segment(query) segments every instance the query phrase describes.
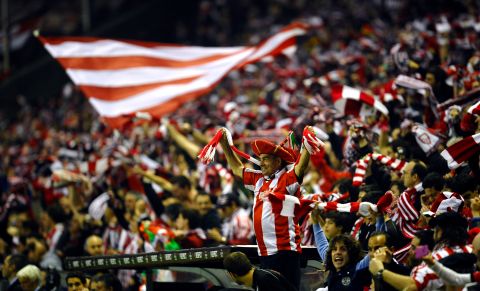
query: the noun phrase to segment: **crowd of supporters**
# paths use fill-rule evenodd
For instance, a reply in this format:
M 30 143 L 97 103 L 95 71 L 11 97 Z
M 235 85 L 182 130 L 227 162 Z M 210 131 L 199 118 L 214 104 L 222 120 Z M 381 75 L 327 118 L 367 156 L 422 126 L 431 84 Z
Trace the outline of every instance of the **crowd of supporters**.
M 104 124 L 75 86 L 66 83 L 61 96 L 33 105 L 20 96 L 15 118 L 0 118 L 0 255 L 3 261 L 2 273 L 6 286 L 27 273 L 36 278 L 39 267 L 46 274 L 62 270 L 62 259 L 71 256 L 138 253 L 224 245 L 255 244 L 251 215 L 252 193 L 233 177 L 220 150 L 213 164 L 204 165 L 197 158 L 202 148 L 222 125 L 229 129 L 237 146 L 252 155 L 249 142 L 257 138 L 266 138 L 281 144 L 292 130 L 290 142 L 293 147 L 307 124 L 322 130 L 325 147 L 321 153 L 313 155 L 302 185 L 303 197 L 317 201 L 316 209 L 301 219 L 301 236 L 303 245 L 316 245 L 328 272 L 329 290 L 358 290 L 385 284 L 385 289 L 441 290 L 456 283 L 438 275 L 442 266 L 461 273 L 474 272 L 478 247 L 474 240 L 480 219 L 479 167 L 480 127 L 479 106 L 480 24 L 475 0 L 449 10 L 449 3 L 429 11 L 418 3 L 414 14 L 408 7 L 409 1 L 380 1 L 388 13 L 369 8 L 367 1 L 346 1 L 340 6 L 329 2 L 311 9 L 284 0 L 259 6 L 258 14 L 267 13 L 271 17 L 258 19 L 253 14 L 245 18 L 251 42 L 276 30 L 282 16 L 297 16 L 311 26 L 308 34 L 299 38 L 297 51 L 294 55 L 276 57 L 272 62 L 249 65 L 244 69 L 230 73 L 211 93 L 183 106 L 171 115 L 158 119 L 137 115 L 121 129 L 110 128 Z M 332 104 L 332 88 L 347 84 L 374 96 L 388 108 L 388 115 L 368 106 L 357 113 Z M 209 33 L 225 21 L 215 7 L 227 5 L 222 1 L 200 5 L 206 14 L 201 32 L 223 44 L 225 35 Z M 137 288 L 145 282 L 142 273 L 122 269 L 108 280 L 113 287 L 116 276 L 124 288 Z M 469 158 L 454 167 L 441 151 L 472 137 L 473 143 L 459 150 Z M 413 82 L 394 82 L 399 75 L 408 76 L 431 86 L 418 86 Z M 175 272 L 157 272 L 158 280 L 175 280 Z M 431 253 L 415 258 L 415 249 L 425 244 Z M 49 289 L 56 283 L 38 279 L 33 285 Z M 99 279 L 94 272 L 74 277 L 86 285 L 84 275 Z M 0 108 L 0 117 L 10 115 L 6 108 Z M 353 202 L 361 202 L 358 211 L 354 211 Z

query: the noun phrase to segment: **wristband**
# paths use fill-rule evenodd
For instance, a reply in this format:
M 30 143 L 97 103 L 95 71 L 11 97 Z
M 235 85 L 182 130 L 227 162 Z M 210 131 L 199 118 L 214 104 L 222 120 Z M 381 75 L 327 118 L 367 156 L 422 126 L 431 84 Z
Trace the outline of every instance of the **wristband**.
M 378 271 L 375 275 L 376 278 L 379 279 L 383 279 L 383 273 L 384 269 L 382 269 Z

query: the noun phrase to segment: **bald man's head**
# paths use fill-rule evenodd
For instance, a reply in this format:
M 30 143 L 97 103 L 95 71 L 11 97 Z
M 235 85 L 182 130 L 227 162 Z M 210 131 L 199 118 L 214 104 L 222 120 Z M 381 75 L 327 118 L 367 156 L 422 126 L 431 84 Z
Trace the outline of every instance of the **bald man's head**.
M 85 243 L 85 249 L 86 253 L 90 256 L 97 256 L 105 254 L 104 253 L 103 239 L 96 235 L 92 235 L 87 238 L 87 239 Z
M 475 254 L 478 254 L 478 252 L 480 249 L 480 233 L 478 233 L 474 238 L 472 242 L 473 250 Z
M 477 266 L 479 266 L 480 268 L 480 253 L 479 255 L 480 247 L 480 233 L 476 235 L 472 242 L 473 251 L 476 256 L 477 254 Z

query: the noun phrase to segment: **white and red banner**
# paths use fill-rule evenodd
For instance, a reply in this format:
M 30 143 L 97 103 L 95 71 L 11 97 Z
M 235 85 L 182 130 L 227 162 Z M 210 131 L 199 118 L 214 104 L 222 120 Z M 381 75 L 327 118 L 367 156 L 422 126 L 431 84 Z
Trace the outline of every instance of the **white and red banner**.
M 469 114 L 476 115 L 480 115 L 480 100 L 474 104 L 472 106 L 471 105 L 467 111 Z
M 416 123 L 412 128 L 412 132 L 414 133 L 417 143 L 426 154 L 428 156 L 434 152 L 441 141 L 439 137 L 432 133 L 429 129 L 422 125 L 418 123 Z
M 370 115 L 372 107 L 379 111 L 384 115 L 388 115 L 388 110 L 383 103 L 373 97 L 373 96 L 351 87 L 343 85 L 335 85 L 337 86 L 332 86 L 331 91 L 332 100 L 336 109 L 344 115 L 352 115 L 357 117 Z
M 480 152 L 480 133 L 467 137 L 452 145 L 446 149 L 441 152 L 442 157 L 446 160 L 450 169 L 454 169 L 458 168 L 461 164 L 469 159 L 475 155 L 479 156 L 478 155 Z
M 119 128 L 126 120 L 126 116 L 136 112 L 146 112 L 156 117 L 176 110 L 181 104 L 195 99 L 210 91 L 231 71 L 253 62 L 273 59 L 270 57 L 283 53 L 291 53 L 296 43 L 295 37 L 306 33 L 307 25 L 295 23 L 284 28 L 256 46 L 226 47 L 208 47 L 188 46 L 132 41 L 125 41 L 87 37 L 62 37 L 56 38 L 38 37 L 49 52 L 64 68 L 72 80 L 83 92 L 93 106 L 109 125 Z

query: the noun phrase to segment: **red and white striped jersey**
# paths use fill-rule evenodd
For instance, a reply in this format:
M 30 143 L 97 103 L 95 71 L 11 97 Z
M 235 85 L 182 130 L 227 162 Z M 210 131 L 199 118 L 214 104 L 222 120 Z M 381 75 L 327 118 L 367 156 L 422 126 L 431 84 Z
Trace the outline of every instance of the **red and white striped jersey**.
M 403 235 L 407 238 L 413 238 L 418 229 L 417 229 L 416 225 L 420 216 L 419 211 L 415 208 L 414 204 L 416 196 L 419 192 L 423 191 L 422 184 L 418 184 L 413 188 L 409 188 L 404 191 L 400 196 L 398 200 L 398 207 L 392 216 L 392 220 L 399 226 L 401 230 Z
M 300 184 L 298 183 L 296 175 L 293 169 L 289 170 L 285 168 L 277 172 L 271 179 L 267 179 L 259 170 L 254 170 L 245 168 L 243 172 L 243 181 L 246 188 L 254 192 L 253 220 L 255 233 L 258 245 L 258 251 L 260 256 L 266 256 L 275 254 L 281 250 L 289 250 L 301 252 L 299 227 L 298 222 L 294 217 L 281 216 L 280 213 L 274 213 L 272 205 L 268 197 L 268 193 L 277 193 L 289 195 L 293 195 L 299 198 L 301 197 L 300 190 Z
M 222 228 L 222 234 L 226 237 L 229 244 L 248 244 L 253 236 L 253 223 L 250 218 L 249 212 L 243 208 L 239 208 L 223 223 Z
M 413 269 L 411 273 L 411 276 L 414 280 L 418 290 L 441 290 L 445 287 L 445 283 L 440 279 L 434 271 L 430 269 L 426 263 L 422 262 L 421 264 Z M 466 253 L 464 254 L 472 253 L 472 248 L 470 244 L 465 246 L 456 246 L 450 247 L 446 246 L 433 250 L 432 256 L 435 260 L 439 260 L 444 258 L 455 253 Z
M 58 242 L 64 231 L 64 225 L 61 223 L 57 223 L 50 231 L 47 235 L 46 237 L 46 241 L 49 248 L 49 251 L 53 251 L 56 250 Z

